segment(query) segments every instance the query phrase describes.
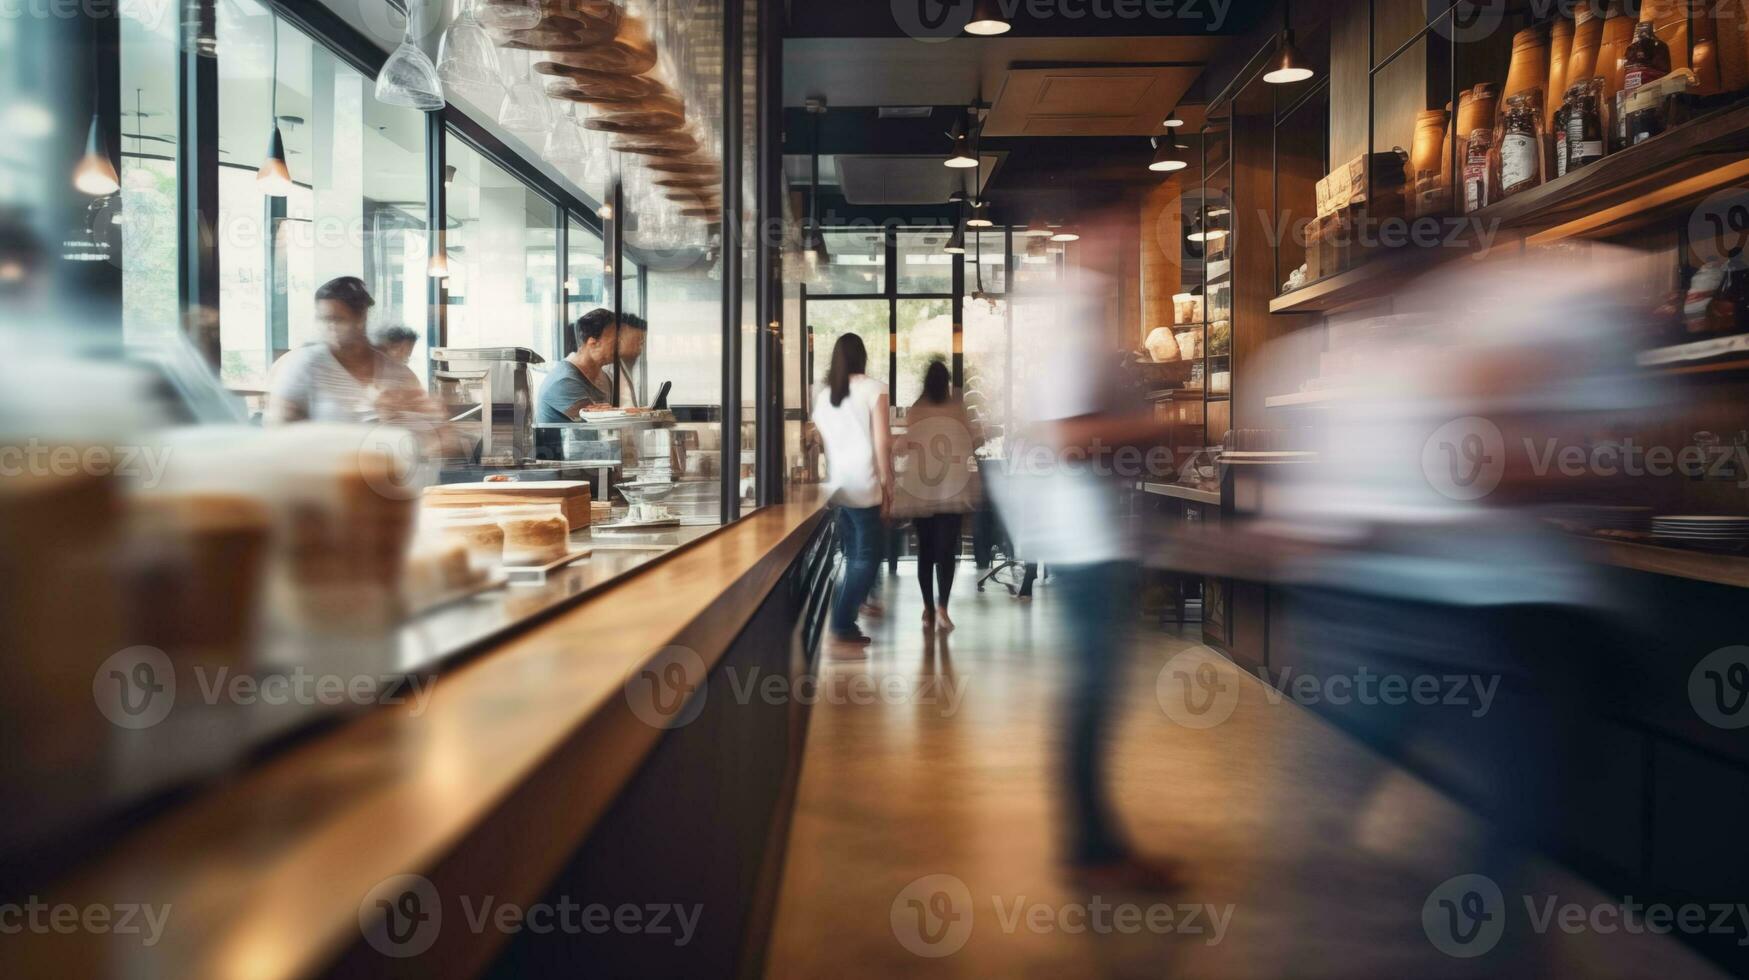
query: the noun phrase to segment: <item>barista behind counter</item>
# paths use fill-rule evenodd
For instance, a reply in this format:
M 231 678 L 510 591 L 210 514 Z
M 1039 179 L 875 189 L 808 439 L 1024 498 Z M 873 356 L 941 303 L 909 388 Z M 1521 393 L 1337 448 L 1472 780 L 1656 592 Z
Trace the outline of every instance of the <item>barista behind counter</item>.
M 578 421 L 582 411 L 609 410 L 612 406 L 611 390 L 616 375 L 629 373 L 623 365 L 634 362 L 642 353 L 646 332 L 644 322 L 637 317 L 623 316 L 617 326 L 610 311 L 598 308 L 580 317 L 572 326 L 576 350 L 558 362 L 542 384 L 537 396 L 537 421 L 543 425 Z M 617 372 L 611 367 L 617 351 L 622 364 Z M 627 404 L 635 403 L 635 399 L 627 397 Z

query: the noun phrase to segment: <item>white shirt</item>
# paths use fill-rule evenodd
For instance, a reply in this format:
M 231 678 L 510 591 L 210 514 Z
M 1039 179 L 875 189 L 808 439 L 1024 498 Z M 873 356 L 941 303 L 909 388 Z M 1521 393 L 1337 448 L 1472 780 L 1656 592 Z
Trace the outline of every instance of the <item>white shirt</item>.
M 848 394 L 840 405 L 833 406 L 830 387 L 823 388 L 815 398 L 812 419 L 825 445 L 828 459 L 827 486 L 833 502 L 844 506 L 862 508 L 881 505 L 882 495 L 873 442 L 874 411 L 877 401 L 888 393 L 886 385 L 865 375 L 854 375 L 850 380 Z
M 1021 560 L 1074 566 L 1135 558 L 1135 543 L 1124 525 L 1119 484 L 1113 477 L 1085 464 L 1084 456 L 1024 438 L 1011 439 L 1006 469 L 987 481 Z M 1034 376 L 1016 379 L 1015 390 L 1028 393 L 1016 406 L 1023 423 L 1047 423 L 1115 411 L 1118 355 L 1105 340 L 1111 333 L 1103 328 L 1103 297 L 1107 279 L 1084 271 L 1066 283 L 1055 286 L 1058 317 L 1045 320 L 1016 340 L 1028 346 L 1028 356 L 1021 362 L 1033 366 Z
M 295 405 L 309 422 L 367 422 L 379 420 L 375 401 L 382 392 L 393 389 L 423 390 L 418 378 L 405 366 L 373 349 L 373 380 L 363 383 L 343 366 L 326 344 L 316 343 L 288 352 L 276 366 L 271 383 L 273 398 Z

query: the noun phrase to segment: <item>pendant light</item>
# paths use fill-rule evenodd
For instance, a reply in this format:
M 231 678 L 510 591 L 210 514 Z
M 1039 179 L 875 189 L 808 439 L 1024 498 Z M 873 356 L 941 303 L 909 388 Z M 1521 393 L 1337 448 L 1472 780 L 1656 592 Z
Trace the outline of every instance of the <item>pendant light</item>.
M 272 20 L 272 42 L 273 46 L 270 103 L 272 126 L 267 157 L 257 172 L 256 181 L 258 189 L 267 197 L 286 197 L 294 185 L 290 174 L 285 147 L 277 113 L 277 67 L 279 50 L 277 10 L 269 5 Z
M 1058 243 L 1067 243 L 1079 241 L 1081 236 L 1067 227 L 1060 229 L 1050 237 L 1050 241 Z
M 1001 9 L 1001 0 L 974 0 L 971 18 L 965 28 L 967 33 L 980 36 L 995 36 L 1007 33 L 1012 29 L 1012 25 L 1006 18 Z
M 1294 33 L 1291 26 L 1291 5 L 1284 1 L 1284 19 L 1283 29 L 1277 51 L 1270 62 L 1269 69 L 1262 77 L 1266 83 L 1279 85 L 1303 82 L 1313 77 L 1314 71 L 1294 44 Z
M 965 223 L 968 228 L 993 228 L 994 224 L 989 215 L 989 206 L 987 201 L 981 200 L 973 204 L 970 216 Z
M 96 99 L 101 86 L 97 71 L 98 60 L 94 40 L 90 54 L 92 67 L 92 86 L 91 93 L 93 109 L 88 129 L 85 151 L 75 168 L 72 177 L 75 188 L 85 194 L 95 197 L 106 196 L 120 191 L 119 176 L 110 157 L 102 129 Z
M 1171 129 L 1176 129 L 1184 126 L 1185 122 L 1177 113 L 1174 109 L 1163 123 L 1164 127 Z
M 818 197 L 820 181 L 820 162 L 819 139 L 821 119 L 828 109 L 823 100 L 809 100 L 805 110 L 812 118 L 810 154 L 809 213 L 802 244 L 803 257 L 811 266 L 817 266 L 827 261 L 827 247 L 819 225 L 818 212 Z
M 436 66 L 415 41 L 416 12 L 422 0 L 408 0 L 403 38 L 400 44 L 385 62 L 376 79 L 374 95 L 379 102 L 429 112 L 442 109 L 445 103 L 441 81 Z
M 114 166 L 109 157 L 97 113 L 93 112 L 91 120 L 84 154 L 74 170 L 73 179 L 74 186 L 82 193 L 96 197 L 105 196 L 115 193 L 120 189 L 119 180 Z
M 1183 152 L 1187 147 L 1179 145 L 1174 137 L 1154 138 L 1153 144 L 1156 150 L 1148 169 L 1151 171 L 1168 173 L 1186 169 L 1189 164 Z
M 966 120 L 961 118 L 949 134 L 952 140 L 952 149 L 949 157 L 945 162 L 945 166 L 955 169 L 968 169 L 980 167 L 972 137 L 968 132 Z
M 961 255 L 966 253 L 965 240 L 966 242 L 965 225 L 962 221 L 955 228 L 943 249 L 946 254 Z

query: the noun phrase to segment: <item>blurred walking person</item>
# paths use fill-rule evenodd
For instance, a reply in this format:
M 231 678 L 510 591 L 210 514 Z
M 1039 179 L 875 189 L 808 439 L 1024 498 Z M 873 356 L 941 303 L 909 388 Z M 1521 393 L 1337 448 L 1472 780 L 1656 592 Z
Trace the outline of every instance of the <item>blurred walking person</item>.
M 811 417 L 827 452 L 829 501 L 836 509 L 846 569 L 834 602 L 829 629 L 835 655 L 855 656 L 872 641 L 858 626 L 857 613 L 872 589 L 880 557 L 884 515 L 890 505 L 893 491 L 889 396 L 886 385 L 866 375 L 867 351 L 860 337 L 850 333 L 839 337 L 833 350 L 826 388 L 816 396 Z
M 924 605 L 923 622 L 925 628 L 954 629 L 948 610 L 959 555 L 963 516 L 976 507 L 977 488 L 972 456 L 981 438 L 961 399 L 951 391 L 951 375 L 944 361 L 936 358 L 925 369 L 922 394 L 906 415 L 906 434 L 898 440 L 900 462 L 894 505 L 894 516 L 911 519 L 918 535 L 917 574 Z
M 1166 890 L 1178 882 L 1169 865 L 1143 857 L 1130 843 L 1117 818 L 1108 793 L 1107 763 L 1116 695 L 1130 651 L 1139 544 L 1123 518 L 1123 485 L 1141 475 L 1122 472 L 1131 448 L 1159 445 L 1170 435 L 1120 376 L 1117 333 L 1105 299 L 1117 293 L 1110 279 L 1091 270 L 1116 267 L 1115 253 L 1095 252 L 1121 239 L 1113 235 L 1084 235 L 1081 267 L 1038 300 L 1052 304 L 1053 316 L 1028 318 L 1039 325 L 1039 335 L 1016 337 L 1034 352 L 1021 362 L 1039 366 L 1037 377 L 1017 379 L 1017 387 L 1030 392 L 1005 475 L 991 485 L 1017 553 L 1052 569 L 1067 642 L 1067 688 L 1063 702 L 1061 753 L 1065 860 L 1074 881 L 1090 889 Z

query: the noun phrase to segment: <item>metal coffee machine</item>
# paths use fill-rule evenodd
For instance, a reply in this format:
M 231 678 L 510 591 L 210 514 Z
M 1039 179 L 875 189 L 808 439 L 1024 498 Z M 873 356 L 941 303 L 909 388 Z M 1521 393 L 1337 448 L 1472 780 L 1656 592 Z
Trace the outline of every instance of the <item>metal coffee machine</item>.
M 533 425 L 535 418 L 529 368 L 545 362 L 537 353 L 523 347 L 475 349 L 443 348 L 432 350 L 432 392 L 454 425 L 479 435 L 479 466 L 516 467 L 536 458 Z

